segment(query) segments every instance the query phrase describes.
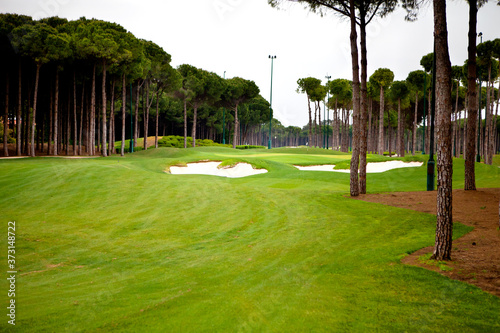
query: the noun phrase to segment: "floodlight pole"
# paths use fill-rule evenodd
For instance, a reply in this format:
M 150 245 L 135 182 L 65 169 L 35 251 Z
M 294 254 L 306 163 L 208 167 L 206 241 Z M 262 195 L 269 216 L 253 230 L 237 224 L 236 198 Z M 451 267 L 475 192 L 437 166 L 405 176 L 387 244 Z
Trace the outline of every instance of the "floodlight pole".
M 433 79 L 432 92 L 431 108 L 430 131 L 430 147 L 429 158 L 427 166 L 427 191 L 434 191 L 435 175 L 434 147 L 434 119 L 435 115 L 436 85 L 436 59 L 435 40 L 434 42 L 433 65 L 432 81 Z
M 331 78 L 332 77 L 327 74 L 328 75 L 324 77 L 327 78 L 327 101 L 326 105 L 327 111 L 327 117 L 328 119 L 326 124 L 329 125 L 329 110 L 328 106 L 329 98 L 329 82 Z M 326 148 L 328 151 L 329 147 L 328 145 L 329 143 L 329 129 L 326 125 Z
M 270 97 L 270 113 L 269 122 L 270 120 L 269 129 L 269 134 L 268 149 L 271 149 L 272 147 L 272 140 L 271 136 L 272 130 L 272 92 L 273 72 L 273 62 L 275 58 L 276 60 L 276 55 L 270 56 L 272 55 L 269 55 L 269 59 L 271 59 L 271 78 Z

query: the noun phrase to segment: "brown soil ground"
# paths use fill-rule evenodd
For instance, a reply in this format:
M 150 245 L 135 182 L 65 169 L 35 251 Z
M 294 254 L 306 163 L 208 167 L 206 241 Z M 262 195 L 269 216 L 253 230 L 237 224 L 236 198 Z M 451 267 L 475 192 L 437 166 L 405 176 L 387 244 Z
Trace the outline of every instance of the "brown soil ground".
M 452 261 L 446 264 L 451 270 L 443 271 L 437 266 L 417 260 L 420 256 L 434 252 L 432 247 L 424 248 L 404 258 L 403 263 L 426 268 L 440 273 L 451 278 L 472 284 L 500 298 L 500 245 L 499 212 L 500 188 L 491 188 L 474 191 L 453 190 L 453 220 L 469 226 L 473 226 L 474 230 L 453 242 Z M 436 215 L 436 199 L 437 191 L 432 192 L 401 192 L 361 195 L 356 199 L 409 209 Z

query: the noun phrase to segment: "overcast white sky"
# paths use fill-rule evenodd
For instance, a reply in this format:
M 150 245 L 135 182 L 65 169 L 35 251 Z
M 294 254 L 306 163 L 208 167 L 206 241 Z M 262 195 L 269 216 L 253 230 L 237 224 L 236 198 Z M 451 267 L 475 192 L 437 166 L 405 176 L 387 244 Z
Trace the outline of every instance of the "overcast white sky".
M 317 77 L 325 82 L 327 74 L 335 78 L 352 79 L 349 45 L 349 22 L 333 15 L 323 17 L 309 12 L 298 4 L 289 4 L 281 11 L 267 5 L 268 0 L 57 0 L 0 0 L 0 12 L 30 15 L 35 18 L 58 16 L 73 20 L 80 17 L 95 18 L 118 23 L 138 37 L 154 41 L 172 55 L 172 66 L 187 63 L 217 73 L 222 77 L 226 70 L 226 78 L 237 76 L 255 81 L 260 88 L 262 96 L 270 100 L 271 61 L 267 56 L 275 54 L 273 88 L 273 106 L 275 117 L 285 125 L 303 126 L 308 122 L 306 97 L 296 93 L 297 79 L 309 76 Z M 390 68 L 395 74 L 395 80 L 404 80 L 409 72 L 420 68 L 420 60 L 423 55 L 432 52 L 433 13 L 431 6 L 422 11 L 417 22 L 409 23 L 404 21 L 404 11 L 398 10 L 387 17 L 371 23 L 368 30 L 368 76 L 381 67 Z M 467 2 L 463 0 L 447 1 L 450 54 L 452 65 L 462 65 L 467 56 L 468 10 Z M 478 32 L 483 32 L 483 40 L 500 39 L 500 9 L 496 0 L 490 2 L 478 12 Z

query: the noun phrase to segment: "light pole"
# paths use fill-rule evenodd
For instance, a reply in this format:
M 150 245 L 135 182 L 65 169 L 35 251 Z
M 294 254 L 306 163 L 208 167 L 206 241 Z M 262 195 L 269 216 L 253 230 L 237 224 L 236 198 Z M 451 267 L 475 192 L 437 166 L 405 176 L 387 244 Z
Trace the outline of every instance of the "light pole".
M 327 74 L 328 75 L 324 77 L 327 79 L 327 101 L 326 105 L 327 111 L 327 126 L 325 127 L 326 129 L 326 148 L 328 151 L 329 147 L 328 145 L 329 141 L 329 127 L 328 129 L 329 121 L 329 110 L 328 106 L 329 98 L 329 82 L 331 78 L 332 77 Z
M 435 114 L 436 84 L 436 58 L 435 41 L 434 41 L 433 64 L 432 78 L 433 82 L 432 85 L 432 98 L 430 102 L 431 104 L 430 130 L 430 147 L 429 158 L 427 166 L 427 191 L 434 191 L 435 175 L 434 147 L 434 120 Z
M 428 72 L 424 71 L 424 91 L 423 95 L 424 99 L 423 103 L 424 109 L 423 124 L 423 128 L 422 155 L 426 154 L 425 153 L 425 147 L 426 127 L 426 96 L 427 92 L 426 85 L 427 77 L 427 73 Z
M 477 153 L 476 162 L 481 162 L 481 158 L 480 153 L 481 155 L 480 149 L 481 125 L 482 120 L 481 111 L 482 107 L 481 98 L 482 82 L 481 77 L 481 73 L 479 76 L 479 103 L 478 122 L 478 136 L 477 149 Z M 478 36 L 480 37 L 482 44 L 482 32 L 479 32 Z
M 275 58 L 276 60 L 276 55 L 270 56 L 272 55 L 269 55 L 269 59 L 271 59 L 271 79 L 270 98 L 270 115 L 269 134 L 268 149 L 271 149 L 272 145 L 271 132 L 272 134 L 272 92 L 273 72 L 273 62 Z
M 222 143 L 225 144 L 225 107 L 223 107 L 223 138 Z M 224 71 L 224 81 L 225 79 L 225 75 L 226 71 Z

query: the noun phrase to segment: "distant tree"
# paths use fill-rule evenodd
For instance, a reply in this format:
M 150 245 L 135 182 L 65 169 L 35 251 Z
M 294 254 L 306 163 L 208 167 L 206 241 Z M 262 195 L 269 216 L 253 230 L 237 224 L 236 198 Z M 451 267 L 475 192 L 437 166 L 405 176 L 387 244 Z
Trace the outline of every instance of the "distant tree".
M 384 150 L 384 132 L 383 134 L 384 126 L 384 97 L 384 92 L 392 83 L 394 79 L 394 74 L 390 69 L 384 68 L 380 68 L 375 71 L 370 77 L 370 81 L 374 86 L 380 90 L 380 105 L 379 128 L 379 136 L 378 153 L 383 156 Z
M 405 157 L 404 132 L 405 127 L 404 124 L 404 118 L 401 112 L 401 101 L 409 96 L 410 90 L 406 81 L 394 81 L 391 86 L 390 93 L 393 99 L 397 100 L 398 108 L 397 118 L 398 120 L 398 126 L 396 144 L 396 150 L 397 154 L 401 157 Z
M 207 103 L 212 104 L 218 102 L 225 87 L 222 77 L 221 79 L 217 74 L 200 69 L 191 66 L 189 70 L 190 86 L 190 90 L 193 92 L 189 102 L 193 109 L 193 121 L 192 130 L 193 148 L 196 144 L 197 111 L 202 104 Z
M 455 109 L 454 107 L 455 120 L 453 123 L 453 132 L 455 137 L 454 141 L 455 151 L 455 157 L 459 158 L 460 154 L 460 150 L 459 139 L 458 141 L 459 136 L 457 132 L 459 131 L 459 124 L 456 116 L 460 114 L 459 109 L 459 102 L 460 82 L 463 77 L 463 68 L 460 66 L 452 66 L 452 80 L 456 83 L 455 100 Z
M 258 96 L 259 92 L 260 92 L 258 86 L 254 83 L 256 82 L 243 79 L 238 77 L 233 77 L 235 78 L 227 79 L 226 82 L 225 89 L 221 96 L 221 103 L 225 106 L 234 110 L 234 120 L 233 143 L 233 148 L 236 148 L 239 127 L 238 110 L 239 105 L 247 102 Z
M 187 148 L 187 106 L 188 102 L 194 94 L 192 86 L 196 84 L 195 80 L 191 74 L 193 66 L 186 64 L 182 64 L 177 69 L 181 77 L 181 83 L 178 89 L 174 92 L 174 96 L 179 99 L 183 101 L 184 111 L 183 116 L 184 114 L 184 148 Z
M 406 80 L 409 84 L 411 86 L 412 90 L 415 95 L 415 106 L 413 126 L 412 135 L 412 155 L 415 155 L 417 138 L 417 125 L 418 117 L 417 119 L 418 112 L 418 108 L 419 92 L 424 90 L 424 86 L 425 78 L 425 74 L 422 70 L 417 70 L 409 73 L 409 74 Z
M 340 120 L 339 109 L 350 109 L 352 102 L 352 86 L 350 81 L 345 79 L 336 79 L 329 82 L 329 91 L 331 95 L 329 103 L 329 107 L 334 110 L 334 135 L 336 139 L 332 146 L 337 146 L 341 145 L 340 140 Z M 343 117 L 344 120 L 349 117 Z M 343 149 L 346 151 L 348 149 Z
M 163 50 L 163 48 L 151 41 L 143 41 L 144 48 L 146 57 L 150 60 L 149 70 L 146 77 L 146 81 L 145 85 L 146 89 L 146 113 L 144 116 L 144 149 L 147 150 L 147 139 L 149 131 L 149 121 L 150 107 L 155 99 L 152 97 L 156 96 L 157 108 L 158 106 L 160 93 L 166 88 L 167 81 L 178 76 L 174 76 L 174 72 L 170 64 L 171 60 L 171 56 Z M 151 85 L 154 85 L 153 94 L 150 99 L 150 89 Z M 155 148 L 157 144 L 157 128 L 155 134 Z M 157 111 L 155 115 L 159 115 Z M 156 120 L 156 128 L 157 126 L 157 118 Z
M 315 146 L 319 147 L 320 145 L 321 147 L 320 140 L 320 132 L 319 128 L 321 125 L 321 102 L 323 102 L 327 94 L 326 87 L 320 84 L 312 91 L 310 96 L 311 100 L 315 105 L 315 117 L 314 122 L 316 127 L 315 134 L 316 132 L 315 139 Z M 316 115 L 318 115 L 318 121 L 316 124 Z
M 13 37 L 12 42 L 22 55 L 29 57 L 34 60 L 36 65 L 35 84 L 33 102 L 33 112 L 31 118 L 31 133 L 30 156 L 35 157 L 35 130 L 40 70 L 42 66 L 52 60 L 56 61 L 66 56 L 66 52 L 69 52 L 69 47 L 67 37 L 58 34 L 54 28 L 44 23 L 29 24 L 31 23 L 17 27 L 12 33 Z
M 493 160 L 494 150 L 493 118 L 493 109 L 490 100 L 490 94 L 494 79 L 496 78 L 497 73 L 492 74 L 492 68 L 496 73 L 497 65 L 495 59 L 494 61 L 495 45 L 494 41 L 485 41 L 477 46 L 477 54 L 483 66 L 487 68 L 486 89 L 487 89 L 486 96 L 487 98 L 485 110 L 485 135 L 484 144 L 485 150 L 484 158 L 485 164 L 491 165 Z
M 312 126 L 313 126 L 312 119 L 312 113 L 310 105 L 311 100 L 311 96 L 313 95 L 315 90 L 321 85 L 321 80 L 311 77 L 302 78 L 297 81 L 298 86 L 297 93 L 305 93 L 307 97 L 308 104 L 309 118 L 309 145 L 313 145 Z

